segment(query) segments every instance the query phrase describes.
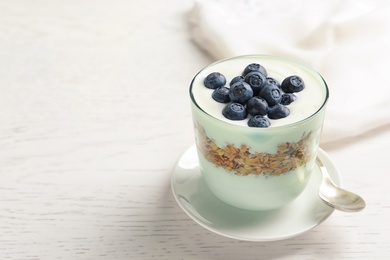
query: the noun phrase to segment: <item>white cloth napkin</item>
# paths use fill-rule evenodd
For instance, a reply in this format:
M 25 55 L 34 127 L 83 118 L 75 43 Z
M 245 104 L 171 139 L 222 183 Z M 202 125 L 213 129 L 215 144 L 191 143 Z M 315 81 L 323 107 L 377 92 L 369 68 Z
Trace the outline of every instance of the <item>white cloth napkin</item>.
M 322 137 L 322 143 L 336 141 L 344 138 L 357 136 L 379 127 L 390 126 L 390 2 L 383 1 L 341 0 L 266 0 L 238 1 L 198 0 L 190 14 L 191 33 L 194 41 L 214 58 L 219 59 L 238 55 L 259 53 L 286 56 L 300 60 L 312 66 L 325 78 L 330 90 L 330 95 Z

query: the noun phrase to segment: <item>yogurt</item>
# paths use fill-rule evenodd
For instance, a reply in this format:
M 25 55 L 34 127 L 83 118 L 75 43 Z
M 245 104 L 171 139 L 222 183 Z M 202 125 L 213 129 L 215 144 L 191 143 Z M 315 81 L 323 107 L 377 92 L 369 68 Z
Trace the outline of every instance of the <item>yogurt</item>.
M 194 78 L 190 87 L 190 92 L 196 143 L 199 160 L 199 165 L 204 181 L 215 196 L 232 206 L 248 210 L 268 210 L 281 207 L 293 201 L 304 189 L 310 177 L 318 150 L 328 94 L 328 89 L 325 82 L 319 74 L 308 66 L 292 60 L 271 56 L 252 55 L 232 58 L 214 63 L 199 72 Z M 305 89 L 296 94 L 297 100 L 289 105 L 290 115 L 284 119 L 271 120 L 271 127 L 265 128 L 249 127 L 246 120 L 231 120 L 224 117 L 221 110 L 227 105 L 216 102 L 211 95 L 214 90 L 206 88 L 203 84 L 205 77 L 213 72 L 221 72 L 226 78 L 228 84 L 232 78 L 242 74 L 245 67 L 252 63 L 257 63 L 265 67 L 269 76 L 281 82 L 288 76 L 297 75 L 305 81 Z
M 281 119 L 271 120 L 271 127 L 275 127 L 289 124 L 301 121 L 309 117 L 318 111 L 322 106 L 327 98 L 327 89 L 323 87 L 323 80 L 320 75 L 304 65 L 291 60 L 277 58 L 269 56 L 256 57 L 252 56 L 244 56 L 239 59 L 231 59 L 220 61 L 209 66 L 198 73 L 194 79 L 191 86 L 191 92 L 194 101 L 203 111 L 220 120 L 236 125 L 247 126 L 248 118 L 244 120 L 232 120 L 228 119 L 222 115 L 222 111 L 226 104 L 216 102 L 211 96 L 214 90 L 205 87 L 203 82 L 207 75 L 213 72 L 220 72 L 226 77 L 227 83 L 227 88 L 231 79 L 241 74 L 246 66 L 252 63 L 257 63 L 265 67 L 268 73 L 268 77 L 272 77 L 281 83 L 287 77 L 293 75 L 298 75 L 305 81 L 305 88 L 302 92 L 294 93 L 298 99 L 287 106 L 290 110 L 290 116 Z

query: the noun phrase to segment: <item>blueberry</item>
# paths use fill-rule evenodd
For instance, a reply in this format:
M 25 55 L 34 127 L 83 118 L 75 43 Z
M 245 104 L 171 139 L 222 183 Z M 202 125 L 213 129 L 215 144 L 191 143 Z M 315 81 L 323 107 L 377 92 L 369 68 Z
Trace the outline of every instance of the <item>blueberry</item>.
M 212 94 L 212 98 L 216 101 L 220 103 L 228 103 L 230 102 L 230 98 L 229 95 L 230 89 L 226 87 L 220 87 L 216 89 L 215 89 Z
M 257 127 L 266 128 L 270 126 L 270 122 L 268 118 L 260 115 L 256 115 L 256 116 L 250 118 L 247 123 L 249 127 Z
M 231 120 L 242 120 L 246 118 L 247 116 L 247 112 L 244 106 L 245 105 L 243 105 L 239 103 L 228 103 L 230 104 L 226 105 L 222 111 L 222 114 L 227 118 Z
M 218 72 L 212 72 L 214 73 L 210 73 L 204 80 L 204 85 L 208 88 L 213 89 L 217 89 L 217 88 L 225 85 L 226 84 L 226 80 L 225 76 Z
M 244 76 L 251 72 L 256 71 L 260 72 L 261 73 L 265 76 L 267 76 L 267 72 L 265 68 L 261 65 L 256 63 L 252 63 L 252 64 L 247 65 L 244 70 L 243 72 L 243 76 Z
M 268 106 L 268 104 L 263 98 L 256 96 L 254 97 L 253 97 L 247 102 L 246 106 L 248 114 L 253 115 L 251 116 L 261 115 L 263 116 L 267 114 Z
M 290 111 L 286 106 L 279 104 L 278 104 L 274 106 L 269 108 L 268 111 L 268 118 L 273 119 L 279 119 L 287 117 L 290 113 Z
M 277 86 L 279 88 L 281 87 L 280 83 L 275 79 L 271 77 L 267 77 L 266 79 L 266 83 Z
M 249 84 L 251 87 L 254 93 L 254 95 L 258 95 L 258 94 L 262 88 L 265 84 L 266 80 L 266 77 L 261 73 L 257 71 L 252 71 L 254 72 L 249 72 L 245 77 L 245 82 Z
M 304 81 L 299 76 L 293 75 L 294 76 L 290 76 L 284 79 L 281 85 L 281 88 L 284 92 L 289 93 L 299 92 L 303 90 L 305 86 Z
M 266 84 L 262 89 L 259 94 L 260 97 L 264 98 L 267 102 L 269 106 L 273 106 L 279 103 L 280 103 L 281 99 L 282 99 L 282 95 L 281 91 L 277 86 L 269 84 Z
M 284 105 L 288 105 L 295 101 L 297 98 L 294 94 L 290 93 L 285 93 L 282 95 L 281 104 Z
M 236 82 L 230 87 L 230 91 L 229 96 L 232 102 L 236 102 L 238 103 L 245 104 L 249 99 L 253 97 L 253 91 L 249 84 L 248 84 L 244 82 Z
M 241 82 L 244 81 L 244 77 L 242 76 L 237 76 L 235 77 L 231 80 L 229 84 L 230 86 L 237 82 Z

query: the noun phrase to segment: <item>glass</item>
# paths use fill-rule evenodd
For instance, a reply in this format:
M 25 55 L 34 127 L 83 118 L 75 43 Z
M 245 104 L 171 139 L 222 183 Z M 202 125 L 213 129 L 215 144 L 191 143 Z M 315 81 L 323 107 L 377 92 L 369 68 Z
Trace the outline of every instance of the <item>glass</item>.
M 308 66 L 297 61 L 281 57 L 260 55 L 249 55 L 222 60 L 214 63 L 201 70 L 194 78 L 190 87 L 190 93 L 197 151 L 203 179 L 212 193 L 221 200 L 232 206 L 248 210 L 268 210 L 281 207 L 293 201 L 304 189 L 310 177 L 312 171 L 319 146 L 320 139 L 329 92 L 326 83 L 319 73 Z M 227 87 L 231 78 L 242 73 L 244 67 L 251 63 L 257 63 L 262 65 L 268 70 L 268 75 L 280 81 L 291 75 L 299 75 L 305 81 L 306 101 L 304 95 L 297 93 L 298 98 L 295 105 L 291 104 L 291 115 L 285 119 L 271 120 L 271 126 L 267 128 L 259 128 L 246 126 L 246 120 L 234 121 L 224 118 L 219 111 L 225 104 L 219 104 L 211 98 L 212 90 L 203 87 L 203 80 L 211 72 L 219 72 L 227 76 Z

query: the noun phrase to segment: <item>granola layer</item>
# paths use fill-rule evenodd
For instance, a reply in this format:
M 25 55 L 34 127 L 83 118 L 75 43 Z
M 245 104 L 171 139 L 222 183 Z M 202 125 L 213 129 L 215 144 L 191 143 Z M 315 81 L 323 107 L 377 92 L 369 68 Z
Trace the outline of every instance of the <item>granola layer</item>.
M 238 175 L 247 175 L 251 174 L 258 175 L 280 175 L 296 169 L 305 164 L 313 157 L 312 150 L 313 136 L 311 132 L 304 134 L 298 142 L 284 142 L 279 144 L 276 153 L 251 153 L 249 145 L 243 144 L 239 147 L 229 144 L 224 147 L 220 147 L 210 138 L 206 134 L 205 130 L 200 125 L 195 125 L 199 132 L 198 143 L 199 150 L 208 161 L 219 167 L 222 167 L 226 170 L 234 173 Z

